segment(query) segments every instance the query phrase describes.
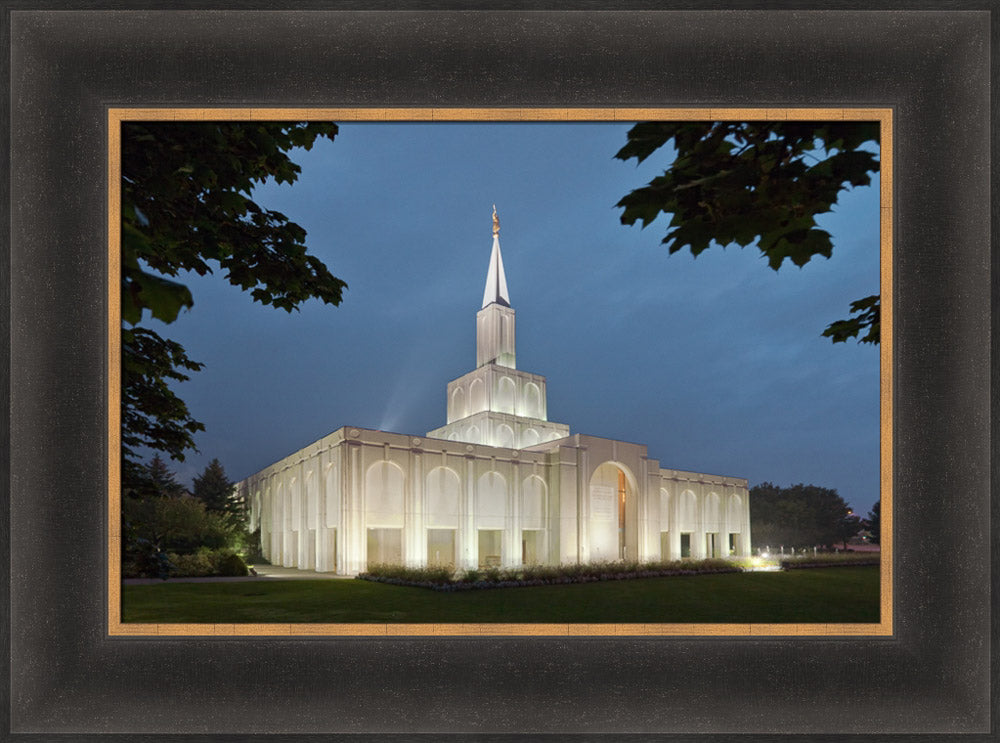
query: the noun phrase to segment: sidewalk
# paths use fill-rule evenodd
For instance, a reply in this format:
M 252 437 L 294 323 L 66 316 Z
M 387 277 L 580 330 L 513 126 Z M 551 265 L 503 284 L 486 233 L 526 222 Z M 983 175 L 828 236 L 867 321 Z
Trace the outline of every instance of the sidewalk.
M 354 576 L 346 576 L 287 567 L 268 565 L 253 565 L 258 576 L 228 577 L 185 577 L 171 578 L 165 581 L 155 578 L 135 578 L 123 579 L 122 585 L 140 585 L 157 584 L 166 582 L 177 583 L 245 582 L 283 580 L 291 579 L 296 580 L 321 580 L 352 579 Z

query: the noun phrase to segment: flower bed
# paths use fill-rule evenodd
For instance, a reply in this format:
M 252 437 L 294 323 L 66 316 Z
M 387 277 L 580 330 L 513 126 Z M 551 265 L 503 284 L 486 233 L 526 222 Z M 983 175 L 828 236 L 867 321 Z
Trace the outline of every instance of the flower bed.
M 470 569 L 454 573 L 446 567 L 416 568 L 383 564 L 373 565 L 365 572 L 358 575 L 359 579 L 398 585 L 421 587 L 439 591 L 453 591 L 596 582 L 601 581 L 702 574 L 742 572 L 742 568 L 732 561 L 717 559 L 695 561 L 687 560 L 644 563 L 634 562 L 603 562 L 578 565 L 572 564 L 553 566 L 536 565 L 505 569 L 497 568 Z
M 779 564 L 783 570 L 820 568 L 829 567 L 876 566 L 880 565 L 880 553 L 870 553 L 850 553 L 828 554 L 781 559 Z

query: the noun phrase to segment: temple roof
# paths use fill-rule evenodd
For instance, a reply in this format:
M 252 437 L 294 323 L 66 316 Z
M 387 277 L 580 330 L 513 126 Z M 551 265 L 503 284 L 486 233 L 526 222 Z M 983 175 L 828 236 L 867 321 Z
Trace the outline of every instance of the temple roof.
M 509 297 L 499 242 L 499 222 L 494 205 L 493 218 L 493 242 L 483 300 L 482 309 L 493 303 L 510 307 Z

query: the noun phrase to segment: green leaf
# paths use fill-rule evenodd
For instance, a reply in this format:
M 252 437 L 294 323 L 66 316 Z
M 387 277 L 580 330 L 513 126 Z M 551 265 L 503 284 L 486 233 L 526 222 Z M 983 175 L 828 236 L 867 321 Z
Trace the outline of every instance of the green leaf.
M 253 201 L 254 186 L 269 181 L 294 182 L 302 169 L 288 157 L 293 147 L 311 148 L 318 138 L 333 139 L 338 131 L 336 124 L 325 122 L 136 122 L 122 124 L 121 180 L 122 258 L 121 307 L 123 326 L 123 473 L 136 472 L 134 453 L 144 446 L 180 458 L 185 450 L 194 446 L 192 435 L 201 428 L 169 385 L 186 379 L 185 371 L 196 371 L 201 365 L 189 360 L 180 346 L 138 326 L 145 310 L 164 323 L 174 322 L 181 309 L 194 306 L 189 288 L 171 278 L 190 270 L 205 276 L 218 263 L 229 282 L 251 292 L 255 298 L 289 311 L 312 297 L 336 306 L 347 285 L 307 252 L 305 230 L 278 212 L 269 212 Z
M 142 307 L 149 309 L 153 317 L 166 323 L 174 322 L 182 308 L 189 308 L 193 306 L 193 299 L 189 289 L 185 285 L 143 271 L 139 271 L 132 274 L 133 284 L 138 287 L 138 297 Z
M 618 203 L 622 224 L 649 226 L 662 212 L 671 216 L 662 243 L 672 255 L 687 246 L 695 256 L 714 245 L 752 245 L 755 241 L 771 268 L 777 271 L 787 260 L 800 268 L 817 256 L 831 258 L 834 249 L 830 234 L 816 226 L 815 217 L 831 211 L 843 189 L 871 184 L 871 174 L 879 171 L 878 154 L 860 147 L 869 142 L 879 143 L 880 131 L 878 122 L 640 122 L 628 132 L 626 145 L 615 155 L 618 159 L 643 161 L 661 148 L 674 151 L 672 161 L 662 175 L 625 195 Z M 862 328 L 870 330 L 862 342 L 878 342 L 878 320 L 862 319 Z M 835 341 L 845 329 L 837 325 Z
M 863 333 L 857 343 L 879 344 L 880 340 L 880 295 L 873 295 L 853 302 L 850 306 L 850 313 L 856 316 L 831 323 L 821 334 L 825 337 L 829 337 L 833 343 L 844 342 L 849 338 L 857 337 Z

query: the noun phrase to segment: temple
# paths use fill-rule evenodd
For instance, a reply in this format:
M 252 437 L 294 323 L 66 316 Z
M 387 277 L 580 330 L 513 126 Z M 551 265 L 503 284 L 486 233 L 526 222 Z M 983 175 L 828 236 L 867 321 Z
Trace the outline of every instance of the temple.
M 749 556 L 751 548 L 747 480 L 661 467 L 642 445 L 571 432 L 568 425 L 548 421 L 545 377 L 516 369 L 515 323 L 500 248 L 498 217 L 494 206 L 492 244 L 482 305 L 476 316 L 476 368 L 447 384 L 446 424 L 421 436 L 345 426 L 236 484 L 249 509 L 251 531 L 260 528 L 263 553 L 273 564 L 350 575 L 363 571 L 368 564 L 445 565 L 458 569 L 485 566 L 513 567 L 522 564 Z

